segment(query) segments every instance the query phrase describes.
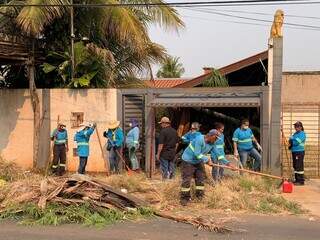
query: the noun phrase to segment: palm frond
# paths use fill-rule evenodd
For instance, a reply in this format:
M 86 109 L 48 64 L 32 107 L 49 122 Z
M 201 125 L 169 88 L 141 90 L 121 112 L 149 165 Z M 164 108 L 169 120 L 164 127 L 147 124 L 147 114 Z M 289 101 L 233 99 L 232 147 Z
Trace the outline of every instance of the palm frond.
M 26 6 L 22 8 L 22 9 L 16 19 L 17 23 L 21 28 L 25 32 L 30 35 L 35 36 L 43 31 L 44 27 L 49 24 L 54 20 L 62 16 L 67 10 L 66 8 L 62 7 L 53 7 L 49 6 L 46 7 Z M 70 2 L 67 0 L 28 0 L 24 3 L 32 5 L 41 5 L 45 4 L 60 5 L 68 4 Z

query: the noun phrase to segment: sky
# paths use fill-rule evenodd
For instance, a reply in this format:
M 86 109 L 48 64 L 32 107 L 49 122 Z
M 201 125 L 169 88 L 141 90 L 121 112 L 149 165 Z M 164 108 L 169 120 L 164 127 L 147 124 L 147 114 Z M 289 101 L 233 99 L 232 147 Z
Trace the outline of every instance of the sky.
M 185 69 L 184 77 L 195 77 L 203 72 L 202 67 L 214 67 L 218 68 L 258 53 L 267 49 L 270 30 L 272 23 L 241 19 L 213 14 L 212 11 L 217 11 L 221 13 L 226 14 L 272 21 L 274 12 L 279 8 L 283 10 L 286 15 L 295 15 L 295 16 L 285 16 L 285 23 L 290 23 L 310 25 L 319 27 L 318 29 L 305 30 L 298 27 L 284 25 L 283 29 L 284 43 L 284 71 L 320 70 L 320 8 L 320 4 L 314 5 L 292 5 L 270 6 L 250 6 L 216 7 L 202 7 L 187 9 L 177 8 L 180 15 L 185 23 L 185 28 L 177 32 L 171 30 L 165 31 L 159 27 L 155 26 L 150 28 L 150 34 L 152 40 L 165 46 L 170 55 L 180 57 L 180 61 L 183 65 Z M 237 11 L 256 12 L 266 14 L 266 15 L 242 13 Z M 238 24 L 240 22 L 260 24 L 261 25 Z M 296 15 L 305 17 L 317 17 L 318 19 L 295 17 Z M 168 2 L 187 2 L 183 0 L 167 1 Z M 154 69 L 155 73 L 159 67 L 155 65 Z

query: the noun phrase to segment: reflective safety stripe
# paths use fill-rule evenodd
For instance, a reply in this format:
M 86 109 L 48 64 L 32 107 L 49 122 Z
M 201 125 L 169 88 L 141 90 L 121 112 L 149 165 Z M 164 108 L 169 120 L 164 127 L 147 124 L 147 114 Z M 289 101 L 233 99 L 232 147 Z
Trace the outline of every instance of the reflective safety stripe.
M 204 190 L 204 186 L 196 186 L 196 190 Z
M 304 171 L 294 171 L 294 173 L 299 174 L 304 174 Z
M 233 141 L 238 141 L 238 138 L 232 138 Z
M 182 136 L 182 139 L 186 139 L 186 137 Z
M 139 142 L 138 141 L 134 141 L 134 143 L 138 144 Z
M 298 145 L 304 147 L 306 145 L 303 143 L 301 143 Z
M 59 167 L 57 166 L 59 165 L 52 165 L 52 169 L 53 167 L 54 169 Z
M 112 134 L 112 140 L 115 141 L 116 140 L 115 131 L 113 131 Z
M 199 155 L 195 157 L 198 159 L 200 159 L 204 157 L 204 155 L 203 154 L 199 154 Z
M 65 167 L 67 165 L 65 164 L 60 164 L 60 166 Z
M 62 143 L 66 143 L 66 139 L 62 139 L 64 140 L 55 140 L 55 143 L 59 144 Z
M 250 142 L 253 140 L 250 138 L 242 140 L 238 140 L 239 143 L 243 143 Z
M 224 148 L 224 144 L 220 144 L 222 145 L 216 145 L 216 148 L 220 148 L 218 149 Z
M 224 157 L 225 156 L 222 155 L 218 156 L 218 160 L 224 159 Z
M 294 139 L 299 142 L 301 145 L 302 141 L 301 139 L 297 137 L 297 138 Z
M 86 142 L 85 142 L 78 142 L 77 145 L 80 146 L 86 146 L 90 144 Z
M 199 155 L 195 157 L 198 159 L 200 159 L 204 157 L 204 155 L 203 154 L 199 154 Z M 194 148 L 191 143 L 189 145 L 190 149 L 194 152 L 195 151 Z
M 181 191 L 182 192 L 189 192 L 190 190 L 190 188 L 183 188 L 182 186 Z

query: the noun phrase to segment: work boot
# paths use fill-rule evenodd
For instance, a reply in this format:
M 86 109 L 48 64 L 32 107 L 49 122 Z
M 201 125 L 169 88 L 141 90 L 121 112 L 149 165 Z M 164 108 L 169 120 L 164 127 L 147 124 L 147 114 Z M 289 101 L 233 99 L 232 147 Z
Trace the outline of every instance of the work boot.
M 190 198 L 189 199 L 185 198 L 181 198 L 180 200 L 180 204 L 183 206 L 187 206 L 188 202 L 189 204 Z
M 292 183 L 296 186 L 303 186 L 304 184 L 304 182 L 296 181 L 295 181 Z
M 204 191 L 200 190 L 196 190 L 195 195 L 196 199 L 199 201 L 201 201 L 203 199 L 204 195 Z

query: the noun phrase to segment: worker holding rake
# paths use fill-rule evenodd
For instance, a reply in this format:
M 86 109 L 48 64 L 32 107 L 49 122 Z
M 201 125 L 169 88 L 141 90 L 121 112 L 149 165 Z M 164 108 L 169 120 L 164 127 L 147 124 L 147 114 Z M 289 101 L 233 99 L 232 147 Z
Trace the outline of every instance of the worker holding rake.
M 214 146 L 214 142 L 216 141 L 220 134 L 217 130 L 214 129 L 209 131 L 206 135 L 200 135 L 193 140 L 185 150 L 182 156 L 182 161 L 183 159 L 181 170 L 182 182 L 181 187 L 180 198 L 180 202 L 183 206 L 187 205 L 191 198 L 190 192 L 191 190 L 190 186 L 192 178 L 196 179 L 195 180 L 196 188 L 196 198 L 200 200 L 204 197 L 204 185 L 205 173 L 204 162 L 212 166 L 211 158 L 206 154 L 210 153 Z

